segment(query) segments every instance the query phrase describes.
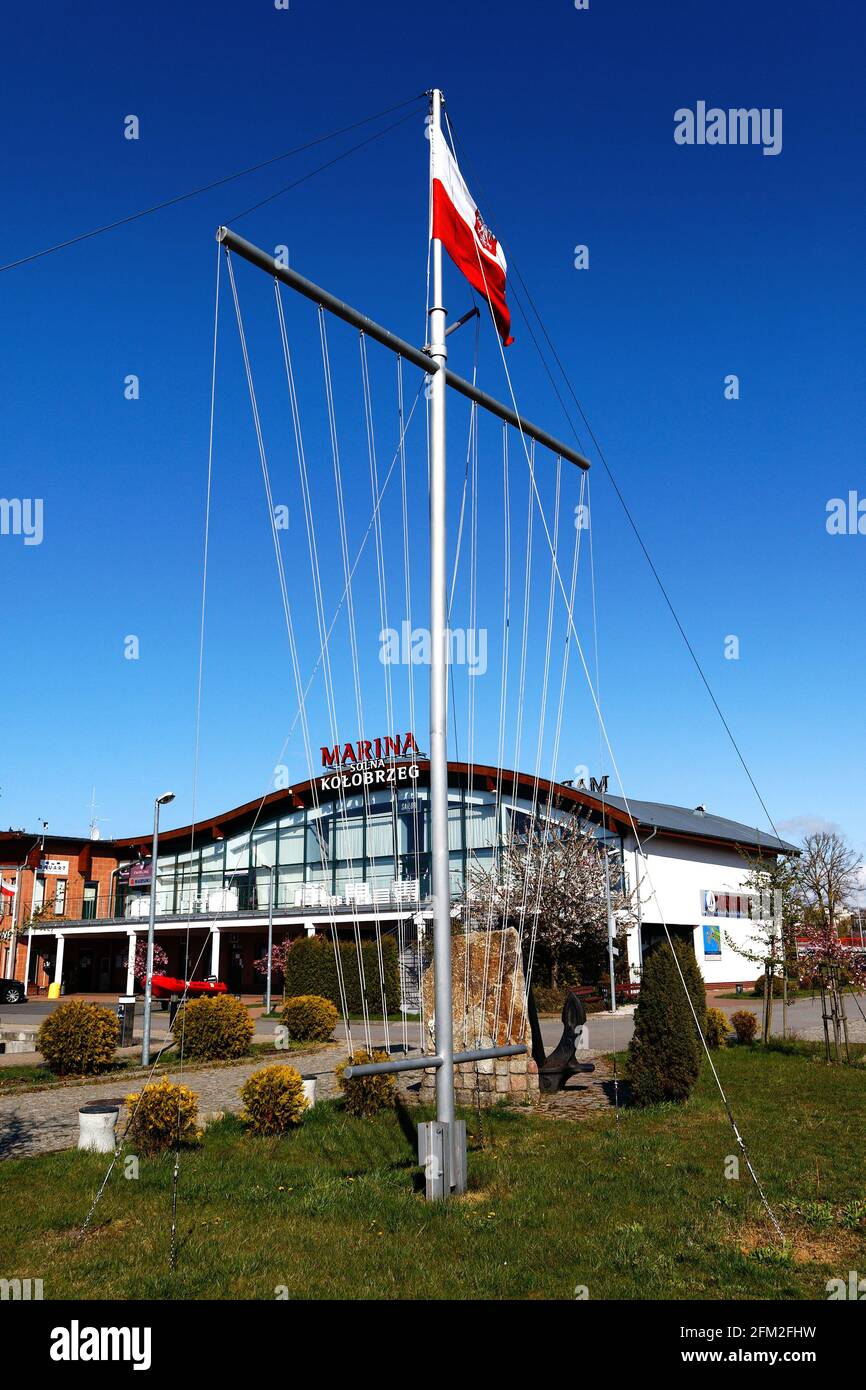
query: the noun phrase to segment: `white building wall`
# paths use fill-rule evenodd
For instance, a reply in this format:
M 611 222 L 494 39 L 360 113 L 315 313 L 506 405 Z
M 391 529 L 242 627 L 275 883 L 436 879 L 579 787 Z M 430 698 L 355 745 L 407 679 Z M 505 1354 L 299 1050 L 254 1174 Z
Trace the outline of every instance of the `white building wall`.
M 747 918 L 711 916 L 702 912 L 704 890 L 711 890 L 717 894 L 746 892 L 747 865 L 736 847 L 689 842 L 658 832 L 654 837 L 649 832 L 642 836 L 646 865 L 635 851 L 634 837 L 625 839 L 625 862 L 630 886 L 634 887 L 640 879 L 641 916 L 644 923 L 692 928 L 696 958 L 708 984 L 723 982 L 753 982 L 761 969 L 732 948 L 727 938 L 738 944 L 749 945 L 758 925 Z M 640 965 L 640 948 L 637 926 L 629 935 L 629 963 L 634 976 Z M 704 926 L 717 928 L 722 953 L 716 956 L 705 949 Z

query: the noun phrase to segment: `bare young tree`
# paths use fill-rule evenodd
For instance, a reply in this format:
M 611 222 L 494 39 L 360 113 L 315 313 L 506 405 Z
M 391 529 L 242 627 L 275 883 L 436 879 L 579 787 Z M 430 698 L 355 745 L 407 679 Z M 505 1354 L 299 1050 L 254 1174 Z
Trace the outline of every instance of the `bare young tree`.
M 573 818 L 548 822 L 541 816 L 529 832 L 503 840 L 493 868 L 470 863 L 463 907 L 473 930 L 514 926 L 528 945 L 533 935 L 549 968 L 551 987 L 558 987 L 565 963 L 579 951 L 603 968 L 608 938 L 606 858 L 609 870 L 611 907 L 619 936 L 633 920 L 632 893 L 625 891 L 619 858 L 602 844 L 588 828 Z
M 843 836 L 835 831 L 817 831 L 805 836 L 800 858 L 796 866 L 794 879 L 796 895 L 801 906 L 804 921 L 836 933 L 840 916 L 852 901 L 860 885 L 861 859 Z

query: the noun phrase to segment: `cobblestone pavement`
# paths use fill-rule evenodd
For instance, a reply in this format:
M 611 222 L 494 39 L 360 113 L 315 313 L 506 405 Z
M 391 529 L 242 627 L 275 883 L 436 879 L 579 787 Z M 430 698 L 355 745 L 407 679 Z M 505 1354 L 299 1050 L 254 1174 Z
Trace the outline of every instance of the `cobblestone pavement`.
M 79 1107 L 92 1102 L 119 1101 L 142 1085 L 146 1077 L 112 1079 L 0 1097 L 0 1160 L 71 1148 L 77 1144 Z M 238 1111 L 241 1107 L 239 1088 L 252 1072 L 279 1059 L 262 1058 L 233 1066 L 186 1070 L 183 1080 L 199 1096 L 199 1114 L 204 1120 L 218 1111 Z M 304 1074 L 317 1076 L 317 1098 L 327 1098 L 338 1091 L 334 1067 L 344 1055 L 342 1048 L 332 1048 L 323 1051 L 287 1054 L 284 1060 Z M 181 1079 L 177 1071 L 168 1071 L 168 1077 L 174 1081 Z
M 570 1079 L 563 1090 L 551 1095 L 541 1095 L 537 1107 L 540 1113 L 563 1119 L 579 1119 L 588 1112 L 614 1108 L 615 1103 L 613 1067 L 611 1061 L 601 1054 L 590 1049 L 578 1054 L 579 1060 L 595 1063 L 594 1073 L 579 1073 Z M 619 1102 L 623 1102 L 626 1096 L 626 1089 L 620 1075 L 619 1082 Z

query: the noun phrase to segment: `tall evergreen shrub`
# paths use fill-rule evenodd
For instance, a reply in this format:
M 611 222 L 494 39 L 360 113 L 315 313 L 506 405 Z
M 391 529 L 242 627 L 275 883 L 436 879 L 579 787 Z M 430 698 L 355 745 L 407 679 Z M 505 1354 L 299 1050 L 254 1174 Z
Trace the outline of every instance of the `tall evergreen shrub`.
M 284 993 L 286 998 L 303 995 L 317 995 L 330 1000 L 341 1009 L 334 949 L 331 941 L 318 937 L 309 937 L 296 942 L 287 953 L 284 975 Z M 361 987 L 356 946 L 353 941 L 339 946 L 344 983 L 350 1014 L 361 1014 L 363 1010 Z M 400 986 L 397 948 L 394 938 L 382 936 L 382 952 L 386 1004 L 389 1012 L 396 1012 L 400 1006 Z M 378 954 L 375 941 L 363 942 L 361 949 L 368 1009 L 377 1013 L 382 1010 L 382 990 L 380 984 Z
M 627 1073 L 635 1103 L 643 1106 L 666 1101 L 685 1101 L 690 1094 L 699 1075 L 702 1045 L 671 948 L 665 941 L 655 947 L 645 959 L 628 1058 Z M 705 990 L 693 951 L 687 943 L 674 941 L 674 949 L 696 1012 L 702 1036 L 706 1023 Z

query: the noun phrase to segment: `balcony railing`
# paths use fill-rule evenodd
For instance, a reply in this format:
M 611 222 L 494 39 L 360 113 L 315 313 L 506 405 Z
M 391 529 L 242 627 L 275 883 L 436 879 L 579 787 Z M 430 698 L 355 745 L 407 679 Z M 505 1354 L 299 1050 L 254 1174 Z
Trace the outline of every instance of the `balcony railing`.
M 382 884 L 351 880 L 341 885 L 341 892 L 332 894 L 322 882 L 280 886 L 274 902 L 274 913 L 281 915 L 300 915 L 311 910 L 339 912 L 343 916 L 356 909 L 371 913 L 419 907 L 423 899 L 420 881 L 416 879 L 395 880 Z M 184 921 L 189 917 L 213 919 L 235 919 L 249 916 L 266 917 L 269 911 L 268 884 L 251 887 L 245 883 L 234 887 L 212 888 L 178 903 L 175 890 L 157 891 L 156 918 L 162 921 Z M 138 892 L 122 897 L 118 894 L 100 894 L 95 897 L 65 902 L 62 911 L 42 908 L 33 918 L 34 929 L 86 927 L 92 923 L 140 925 L 148 920 L 150 912 L 150 892 Z M 30 927 L 30 919 L 27 915 L 18 927 L 23 932 Z M 11 927 L 11 916 L 0 921 L 0 928 Z

